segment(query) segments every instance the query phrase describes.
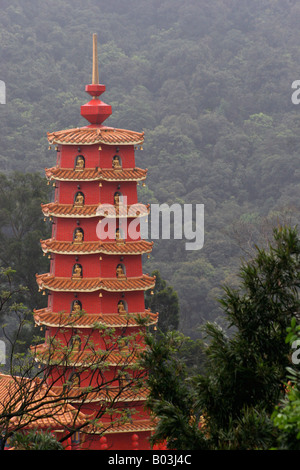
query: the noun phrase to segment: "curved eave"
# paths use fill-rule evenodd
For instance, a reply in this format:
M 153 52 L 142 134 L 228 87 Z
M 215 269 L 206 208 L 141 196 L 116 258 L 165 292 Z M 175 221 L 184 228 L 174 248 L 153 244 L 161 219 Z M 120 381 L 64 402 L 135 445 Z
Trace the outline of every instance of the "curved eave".
M 36 280 L 40 290 L 46 289 L 51 291 L 72 292 L 94 292 L 99 291 L 116 292 L 139 291 L 145 291 L 155 287 L 155 278 L 145 274 L 139 277 L 122 279 L 112 278 L 100 279 L 102 278 L 83 278 L 79 279 L 65 278 L 59 278 L 47 273 L 40 275 L 36 274 Z
M 143 319 L 143 326 L 148 326 L 155 325 L 158 320 L 158 313 L 154 314 L 149 310 L 139 313 L 130 313 L 122 315 L 116 313 L 108 314 L 88 314 L 84 313 L 80 314 L 63 313 L 55 313 L 49 308 L 43 308 L 45 309 L 35 310 L 33 313 L 35 324 L 39 326 L 43 325 L 48 327 L 79 328 L 87 329 L 92 328 L 96 325 L 114 328 L 135 327 L 140 325 L 138 319 Z
M 53 132 L 51 133 L 47 133 L 48 140 L 50 145 L 93 145 L 97 144 L 110 145 L 142 145 L 144 141 L 144 133 L 136 132 L 124 129 L 120 129 L 102 126 L 96 127 L 91 127 L 87 126 L 87 127 L 76 128 Z
M 54 203 L 49 203 L 47 204 L 41 204 L 42 212 L 45 217 L 50 217 L 79 218 L 77 217 L 83 218 L 87 218 L 96 217 L 96 213 L 97 211 L 98 205 L 92 205 L 78 206 L 62 204 Z
M 91 254 L 124 255 L 140 255 L 151 252 L 153 247 L 153 242 L 143 240 L 139 241 L 132 241 L 121 243 L 96 241 L 98 242 L 85 242 L 79 243 L 60 241 L 53 239 L 49 239 L 47 240 L 40 240 L 42 250 L 45 254 L 49 253 L 60 254 L 70 254 L 74 255 L 85 254 Z
M 102 368 L 105 366 L 111 366 L 116 367 L 125 365 L 129 367 L 138 364 L 140 360 L 139 353 L 144 351 L 142 349 L 139 351 L 132 351 L 125 349 L 121 352 L 113 351 L 89 351 L 85 350 L 81 351 L 66 350 L 63 346 L 60 351 L 58 346 L 43 344 L 35 346 L 30 346 L 30 350 L 36 362 L 52 365 L 67 367 L 78 367 L 82 366 L 87 367 L 93 365 L 94 368 Z
M 60 396 L 66 397 L 67 402 L 69 398 L 69 401 L 73 404 L 77 402 L 82 403 L 82 396 L 85 396 L 84 401 L 87 403 L 97 403 L 102 402 L 100 403 L 137 402 L 146 401 L 149 393 L 149 389 L 145 388 L 135 390 L 131 388 L 125 388 L 121 390 L 118 388 L 112 388 L 105 390 L 105 389 L 98 391 L 88 391 L 83 387 L 73 387 L 69 389 L 61 386 L 53 386 L 53 392 Z
M 150 432 L 154 431 L 158 423 L 154 421 L 150 419 L 151 420 L 133 420 L 132 422 L 123 424 L 117 424 L 113 425 L 107 430 L 103 432 L 103 430 L 101 433 L 101 427 L 97 432 L 97 427 L 94 432 L 96 435 L 97 433 L 107 435 L 105 434 L 128 433 L 146 432 Z
M 63 168 L 54 167 L 52 168 L 46 168 L 45 170 L 46 178 L 50 181 L 52 180 L 68 182 L 79 181 L 90 181 L 123 182 L 133 182 L 144 181 L 147 176 L 147 169 L 144 170 L 139 168 L 131 168 L 119 170 L 107 169 L 85 169 L 81 171 L 77 171 L 73 169 L 67 168 L 63 169 Z
M 55 203 L 49 203 L 47 204 L 41 204 L 42 212 L 45 217 L 74 218 L 91 218 L 95 217 L 114 218 L 138 218 L 147 216 L 150 211 L 150 205 L 136 204 L 129 206 L 124 206 L 120 205 L 119 208 L 109 204 L 89 205 L 79 206 Z

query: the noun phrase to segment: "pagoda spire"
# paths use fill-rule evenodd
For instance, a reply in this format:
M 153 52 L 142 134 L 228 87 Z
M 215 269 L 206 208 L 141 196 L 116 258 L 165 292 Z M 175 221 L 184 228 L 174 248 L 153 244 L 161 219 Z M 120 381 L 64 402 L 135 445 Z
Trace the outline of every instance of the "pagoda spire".
M 99 77 L 98 62 L 97 43 L 97 35 L 95 32 L 93 35 L 93 59 L 92 78 L 92 84 L 99 84 Z
M 105 85 L 99 84 L 98 60 L 97 45 L 97 35 L 95 32 L 93 35 L 93 54 L 92 77 L 92 84 L 86 85 L 85 90 L 88 94 L 92 96 L 92 100 L 87 103 L 81 107 L 81 115 L 90 122 L 91 125 L 100 125 L 112 114 L 112 110 L 111 106 L 99 100 L 99 96 L 104 92 L 106 88 Z

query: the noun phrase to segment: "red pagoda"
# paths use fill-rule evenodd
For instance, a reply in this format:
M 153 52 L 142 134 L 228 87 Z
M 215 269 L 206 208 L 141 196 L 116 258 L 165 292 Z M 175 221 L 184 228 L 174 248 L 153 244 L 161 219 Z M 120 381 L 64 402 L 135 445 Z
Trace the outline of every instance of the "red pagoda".
M 137 184 L 146 179 L 146 170 L 135 167 L 135 148 L 143 145 L 144 133 L 108 127 L 102 123 L 112 114 L 111 107 L 98 99 L 105 90 L 105 85 L 99 85 L 96 34 L 93 38 L 93 75 L 92 84 L 86 86 L 85 91 L 93 98 L 81 108 L 81 114 L 90 124 L 84 127 L 48 133 L 49 144 L 55 146 L 57 153 L 56 167 L 46 169 L 46 176 L 55 188 L 53 202 L 42 205 L 42 213 L 53 222 L 51 239 L 41 241 L 42 251 L 50 258 L 50 273 L 36 275 L 39 290 L 48 294 L 48 304 L 46 308 L 34 311 L 35 324 L 45 327 L 45 342 L 35 349 L 40 362 L 47 363 L 48 379 L 53 391 L 61 396 L 67 390 L 66 399 L 81 412 L 95 419 L 88 433 L 80 435 L 81 448 L 119 450 L 150 449 L 149 438 L 154 427 L 152 420 L 144 405 L 148 393 L 142 381 L 146 373 L 138 365 L 139 352 L 144 349 L 143 334 L 145 327 L 157 324 L 158 316 L 145 309 L 144 292 L 155 287 L 155 278 L 142 273 L 142 255 L 151 253 L 153 243 L 140 238 L 140 219 L 148 215 L 149 207 L 138 203 Z M 135 227 L 134 234 L 129 230 L 130 224 Z M 49 354 L 52 345 L 51 360 Z

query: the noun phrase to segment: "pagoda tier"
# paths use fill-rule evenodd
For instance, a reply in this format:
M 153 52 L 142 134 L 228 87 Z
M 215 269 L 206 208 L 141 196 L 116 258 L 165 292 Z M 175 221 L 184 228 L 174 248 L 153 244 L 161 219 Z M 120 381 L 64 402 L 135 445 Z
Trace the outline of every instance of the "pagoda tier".
M 63 277 L 59 278 L 47 272 L 46 274 L 36 275 L 36 280 L 40 290 L 47 289 L 51 291 L 70 292 L 85 292 L 106 291 L 115 292 L 138 291 L 145 291 L 155 287 L 155 278 L 148 275 L 142 275 L 141 277 L 131 278 L 124 278 L 120 279 L 114 278 L 107 279 L 95 278 L 85 278 L 75 279 Z
M 86 329 L 87 328 L 93 328 L 94 325 L 107 326 L 113 328 L 124 328 L 130 326 L 138 326 L 140 318 L 146 326 L 156 325 L 158 318 L 158 313 L 155 314 L 147 309 L 143 312 L 129 313 L 131 314 L 126 313 L 121 315 L 119 313 L 103 314 L 88 314 L 84 312 L 80 312 L 79 314 L 69 313 L 62 312 L 58 313 L 53 312 L 51 308 L 46 308 L 33 311 L 35 324 L 39 326 L 41 325 L 49 327 L 80 328 Z
M 147 175 L 147 169 L 133 168 L 127 168 L 118 170 L 112 169 L 90 168 L 79 170 L 72 168 L 64 168 L 54 167 L 45 170 L 46 176 L 49 181 L 53 180 L 62 181 L 76 181 L 80 182 L 85 181 L 105 181 L 110 182 L 139 181 L 145 180 Z
M 83 242 L 79 243 L 64 241 L 58 241 L 52 238 L 47 240 L 41 240 L 41 246 L 44 253 L 69 254 L 75 255 L 82 254 L 95 254 L 118 255 L 139 255 L 152 252 L 153 242 L 143 241 L 127 241 L 123 243 L 117 243 L 112 241 L 108 242 L 104 242 L 100 240 L 96 242 Z
M 41 204 L 42 210 L 45 217 L 54 217 L 87 218 L 96 217 L 119 218 L 135 218 L 144 217 L 149 214 L 150 206 L 142 204 L 136 204 L 127 206 L 123 206 L 121 203 L 118 207 L 108 204 L 82 205 L 83 206 L 72 204 L 47 203 L 49 204 Z

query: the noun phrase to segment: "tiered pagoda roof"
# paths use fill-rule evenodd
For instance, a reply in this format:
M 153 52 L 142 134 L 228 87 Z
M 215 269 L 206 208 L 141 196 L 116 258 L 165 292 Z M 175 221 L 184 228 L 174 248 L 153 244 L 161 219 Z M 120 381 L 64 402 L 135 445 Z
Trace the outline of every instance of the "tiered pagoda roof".
M 107 291 L 114 292 L 137 291 L 141 290 L 144 291 L 155 287 L 155 278 L 145 274 L 139 277 L 123 278 L 120 279 L 116 278 L 85 278 L 75 279 L 64 277 L 55 277 L 53 274 L 47 273 L 45 274 L 36 275 L 36 280 L 40 290 L 47 289 L 53 291 L 61 291 L 66 292 L 70 291 L 75 292 L 84 292 Z
M 45 169 L 46 176 L 48 180 L 71 181 L 107 181 L 111 182 L 120 181 L 141 181 L 146 179 L 147 173 L 147 169 L 133 168 L 126 168 L 118 170 L 112 169 L 86 168 L 81 171 L 76 170 L 72 168 L 65 168 L 54 167 Z
M 117 145 L 142 145 L 144 141 L 144 133 L 135 132 L 130 130 L 120 129 L 104 126 L 93 127 L 93 125 L 79 128 L 75 128 L 48 133 L 47 134 L 49 143 L 56 145 L 62 144 L 65 145 L 92 145 L 96 144 Z
M 127 366 L 136 365 L 140 360 L 140 354 L 143 350 L 137 345 L 134 350 L 130 350 L 125 346 L 119 350 L 93 350 L 83 349 L 82 351 L 72 347 L 68 350 L 65 346 L 60 346 L 54 342 L 45 343 L 30 347 L 36 361 L 42 363 L 66 367 L 88 367 L 92 365 L 100 368 L 108 366 Z
M 118 401 L 122 402 L 145 401 L 149 394 L 149 389 L 140 387 L 135 387 L 130 384 L 130 387 L 104 387 L 97 391 L 96 390 L 92 391 L 84 387 L 76 386 L 72 385 L 72 387 L 60 386 L 53 386 L 53 392 L 60 396 L 67 394 L 69 400 L 70 398 L 73 404 L 76 402 L 76 398 L 80 402 L 82 401 L 82 397 L 84 394 L 86 403 L 96 402 L 111 403 L 112 401 L 116 402 Z
M 99 217 L 116 218 L 127 218 L 134 217 L 132 218 L 144 217 L 148 215 L 150 210 L 150 205 L 138 204 L 130 205 L 126 206 L 121 204 L 116 207 L 112 205 L 106 204 L 85 205 L 79 206 L 71 204 L 61 204 L 53 202 L 46 204 L 41 204 L 42 210 L 45 217 L 83 218 Z
M 100 240 L 95 242 L 84 242 L 78 243 L 63 241 L 58 241 L 52 238 L 47 240 L 41 240 L 41 246 L 44 253 L 71 254 L 97 254 L 120 255 L 132 255 L 148 253 L 152 251 L 153 243 L 145 240 L 137 241 L 125 241 L 122 243 L 117 243 L 112 241 L 104 242 Z
M 80 312 L 79 314 L 60 312 L 60 313 L 53 312 L 51 308 L 47 307 L 39 310 L 34 310 L 34 319 L 36 325 L 44 325 L 50 327 L 91 328 L 95 325 L 103 325 L 115 328 L 118 327 L 137 326 L 139 318 L 143 320 L 147 326 L 153 325 L 157 323 L 158 313 L 152 313 L 148 308 L 144 312 L 130 313 L 124 314 L 122 315 L 118 313 L 104 314 L 88 314 L 84 312 Z
M 125 423 L 126 424 L 121 424 L 117 422 L 116 423 L 112 423 L 112 426 L 107 429 L 104 433 L 104 435 L 108 434 L 123 433 L 133 433 L 149 431 L 153 431 L 157 425 L 157 420 L 151 419 L 145 420 L 139 420 L 135 419 L 134 421 Z M 93 433 L 101 433 L 101 431 L 96 429 Z

